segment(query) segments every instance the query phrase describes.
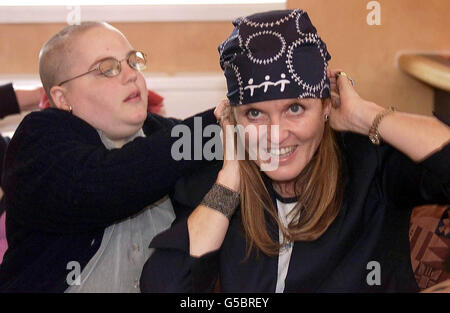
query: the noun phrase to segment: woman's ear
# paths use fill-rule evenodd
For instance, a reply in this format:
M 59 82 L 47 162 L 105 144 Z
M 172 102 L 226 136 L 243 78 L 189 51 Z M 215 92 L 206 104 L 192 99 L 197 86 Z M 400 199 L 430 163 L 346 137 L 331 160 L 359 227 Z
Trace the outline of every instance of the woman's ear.
M 58 86 L 52 86 L 50 90 L 50 96 L 52 101 L 56 108 L 63 110 L 70 111 L 72 110 L 70 103 L 67 101 L 65 93 L 66 93 L 66 89 L 64 87 Z
M 322 102 L 324 114 L 325 116 L 325 114 L 330 115 L 331 111 L 332 102 L 331 98 L 324 98 L 326 99 L 322 99 Z

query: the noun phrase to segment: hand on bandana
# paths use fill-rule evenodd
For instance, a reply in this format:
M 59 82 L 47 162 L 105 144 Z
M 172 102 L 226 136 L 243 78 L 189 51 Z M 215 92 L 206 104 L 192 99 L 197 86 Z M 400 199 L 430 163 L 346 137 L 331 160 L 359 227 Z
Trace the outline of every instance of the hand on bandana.
M 239 191 L 240 185 L 239 163 L 237 159 L 235 144 L 236 144 L 235 137 L 234 126 L 231 120 L 231 115 L 232 113 L 230 104 L 228 100 L 222 100 L 213 112 L 222 129 L 222 138 L 224 159 L 222 169 L 219 174 L 219 179 L 221 184 L 235 191 Z
M 350 79 L 350 78 L 344 75 L 339 75 L 337 74 L 343 70 L 335 69 L 337 70 L 329 69 L 327 73 L 330 81 L 330 85 L 332 108 L 330 116 L 330 124 L 332 128 L 338 131 L 351 131 L 366 134 L 368 131 L 366 123 L 368 114 L 373 114 L 374 109 L 379 106 L 374 103 L 361 98 L 354 88 Z

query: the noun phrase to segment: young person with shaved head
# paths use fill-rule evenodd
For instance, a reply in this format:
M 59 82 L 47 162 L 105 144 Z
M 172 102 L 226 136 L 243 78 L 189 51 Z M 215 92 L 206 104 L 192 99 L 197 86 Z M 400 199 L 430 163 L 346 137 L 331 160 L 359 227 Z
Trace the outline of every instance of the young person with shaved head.
M 174 216 L 170 200 L 163 197 L 170 192 L 177 179 L 203 165 L 203 161 L 175 161 L 171 156 L 172 143 L 178 138 L 171 138 L 171 128 L 181 123 L 193 128 L 193 117 L 182 122 L 147 113 L 147 88 L 141 71 L 145 69 L 147 61 L 145 53 L 134 49 L 122 33 L 107 23 L 87 22 L 80 25 L 68 26 L 52 37 L 42 48 L 39 61 L 40 76 L 52 108 L 29 114 L 19 126 L 12 139 L 5 158 L 4 198 L 7 215 L 6 227 L 9 247 L 0 268 L 0 292 L 139 292 L 138 280 L 144 263 L 150 254 L 149 243 L 155 235 L 170 226 Z M 200 114 L 204 126 L 217 122 L 211 110 Z

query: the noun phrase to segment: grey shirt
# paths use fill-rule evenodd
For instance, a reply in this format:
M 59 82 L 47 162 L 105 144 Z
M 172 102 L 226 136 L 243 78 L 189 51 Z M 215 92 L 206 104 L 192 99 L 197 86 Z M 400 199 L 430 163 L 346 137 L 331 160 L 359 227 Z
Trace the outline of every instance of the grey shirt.
M 168 196 L 146 207 L 137 214 L 110 226 L 105 229 L 101 244 L 98 250 L 81 272 L 79 285 L 74 284 L 64 292 L 116 292 L 131 293 L 140 292 L 139 285 L 139 280 L 143 266 L 153 251 L 153 249 L 148 248 L 151 241 L 157 234 L 169 228 L 175 217 L 172 204 Z M 99 135 L 103 143 L 107 149 L 115 149 L 114 143 L 105 137 L 103 133 L 99 130 Z M 145 137 L 144 133 L 141 129 L 138 133 L 128 139 L 127 142 L 131 141 L 137 137 Z

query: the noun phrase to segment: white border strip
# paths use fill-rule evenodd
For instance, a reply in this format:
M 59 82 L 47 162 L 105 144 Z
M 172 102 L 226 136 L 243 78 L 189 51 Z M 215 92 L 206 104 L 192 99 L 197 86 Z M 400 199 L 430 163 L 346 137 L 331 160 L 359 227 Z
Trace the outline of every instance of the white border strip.
M 258 4 L 238 4 L 184 5 L 139 5 L 81 6 L 79 13 L 80 21 L 134 22 L 171 22 L 194 21 L 231 21 L 235 18 L 269 10 L 281 10 L 286 8 L 286 3 L 262 3 Z M 69 19 L 73 20 L 74 6 L 0 6 L 0 23 L 70 23 Z

